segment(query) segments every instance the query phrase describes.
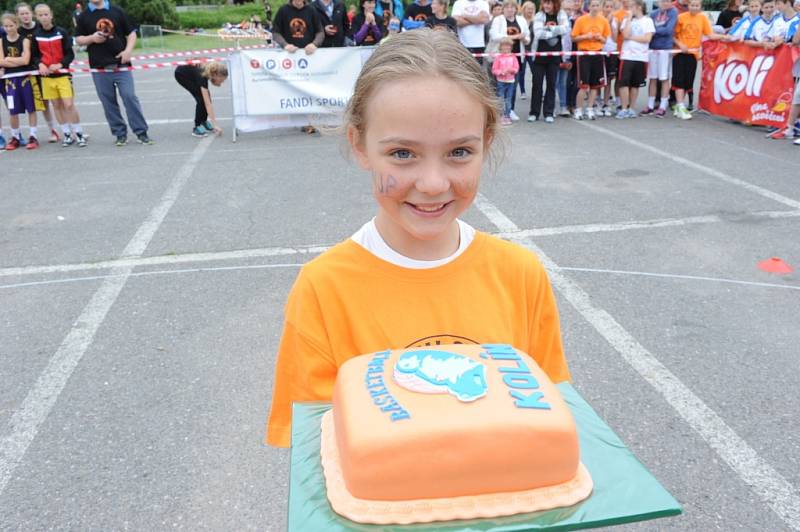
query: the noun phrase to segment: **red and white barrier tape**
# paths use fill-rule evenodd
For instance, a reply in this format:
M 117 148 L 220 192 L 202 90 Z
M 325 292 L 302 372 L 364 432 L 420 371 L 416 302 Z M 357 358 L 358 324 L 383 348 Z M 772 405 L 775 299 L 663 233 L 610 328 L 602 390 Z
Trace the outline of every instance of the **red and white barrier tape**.
M 196 36 L 219 38 L 224 40 L 251 39 L 265 40 L 272 35 L 268 32 L 256 33 L 228 33 L 223 29 L 217 30 L 216 33 L 207 33 L 187 32 L 178 30 L 162 29 L 162 32 L 166 33 L 182 35 L 195 37 Z M 239 30 L 243 32 L 248 30 Z
M 178 52 L 168 52 L 136 56 L 131 58 L 133 61 L 142 60 L 146 60 L 177 57 L 191 57 L 197 55 L 203 55 L 225 53 L 240 50 L 260 49 L 269 47 L 265 45 L 247 45 L 249 46 L 218 48 L 201 50 L 194 50 Z M 87 65 L 88 61 L 81 60 L 79 61 L 73 61 L 72 65 Z
M 604 56 L 619 55 L 620 51 L 553 51 L 551 52 L 525 52 L 523 55 L 533 57 L 549 57 L 572 56 Z M 500 55 L 499 51 L 494 53 L 473 53 L 473 57 L 487 57 Z M 671 49 L 669 50 L 649 50 L 651 51 L 674 54 L 682 53 L 682 50 L 678 49 Z M 689 49 L 688 52 L 696 52 L 700 49 Z M 518 57 L 519 53 L 518 53 L 511 54 Z
M 162 63 L 152 63 L 127 67 L 122 67 L 105 69 L 85 68 L 76 68 L 62 69 L 58 71 L 59 74 L 76 73 L 107 73 L 158 69 L 184 65 L 199 64 L 216 61 L 219 59 L 209 58 L 197 58 L 184 61 L 177 61 Z M 29 76 L 36 76 L 40 75 L 37 69 L 32 71 L 21 72 L 3 75 L 0 79 L 6 79 Z

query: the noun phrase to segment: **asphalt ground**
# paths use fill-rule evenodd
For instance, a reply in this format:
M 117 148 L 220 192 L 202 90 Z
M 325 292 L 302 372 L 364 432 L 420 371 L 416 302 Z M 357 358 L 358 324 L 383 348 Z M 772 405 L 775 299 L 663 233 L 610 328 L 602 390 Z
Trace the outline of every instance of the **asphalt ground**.
M 114 147 L 88 77 L 75 78 L 79 108 L 91 140 L 86 150 L 44 144 L 39 151 L 0 154 L 0 530 L 284 530 L 286 525 L 289 452 L 265 447 L 262 442 L 285 298 L 301 264 L 351 234 L 376 212 L 368 177 L 344 155 L 343 140 L 335 135 L 308 136 L 296 131 L 241 135 L 237 143 L 230 142 L 230 120 L 223 119 L 225 138 L 199 140 L 189 136 L 194 103 L 165 70 L 136 73 L 137 89 L 157 145 Z M 789 142 L 767 141 L 761 131 L 698 114 L 692 121 L 646 119 L 519 124 L 507 129 L 509 151 L 496 172 L 485 172 L 480 198 L 464 218 L 480 230 L 503 235 L 537 250 L 548 268 L 559 299 L 565 345 L 576 388 L 685 508 L 681 517 L 625 526 L 631 530 L 800 530 L 800 440 L 797 436 L 800 327 L 800 276 L 765 273 L 756 264 L 773 256 L 800 268 L 800 150 Z M 213 92 L 219 116 L 231 117 L 228 85 Z

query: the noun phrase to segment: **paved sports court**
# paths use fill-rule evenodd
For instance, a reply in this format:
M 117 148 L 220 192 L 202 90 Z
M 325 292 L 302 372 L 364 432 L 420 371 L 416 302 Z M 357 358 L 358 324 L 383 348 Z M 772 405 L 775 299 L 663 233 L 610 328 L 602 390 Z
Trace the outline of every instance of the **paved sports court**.
M 193 101 L 174 81 L 170 70 L 136 72 L 137 90 L 157 145 L 115 148 L 89 77 L 76 78 L 79 109 L 91 139 L 86 150 L 44 144 L 39 151 L 0 154 L 0 530 L 284 530 L 286 521 L 289 452 L 263 447 L 262 440 L 285 298 L 301 264 L 352 233 L 375 213 L 368 177 L 346 158 L 342 139 L 335 136 L 310 137 L 298 132 L 245 134 L 232 144 L 228 120 L 225 139 L 190 138 Z M 496 173 L 484 175 L 481 197 L 465 218 L 479 229 L 511 238 L 537 251 L 548 269 L 559 299 L 565 345 L 577 389 L 684 506 L 684 516 L 626 527 L 630 530 L 777 531 L 800 529 L 800 445 L 797 438 L 800 325 L 800 150 L 789 142 L 767 141 L 761 132 L 703 115 L 685 123 L 674 119 L 518 124 L 508 129 L 508 153 Z M 780 276 L 759 270 L 758 262 L 779 256 L 796 270 Z M 212 92 L 220 117 L 230 117 L 230 84 Z

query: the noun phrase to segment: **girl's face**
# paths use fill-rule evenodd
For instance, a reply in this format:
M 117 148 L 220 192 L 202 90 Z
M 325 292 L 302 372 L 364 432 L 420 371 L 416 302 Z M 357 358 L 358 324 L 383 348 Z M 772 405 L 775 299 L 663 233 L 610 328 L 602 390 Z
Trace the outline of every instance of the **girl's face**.
M 488 141 L 481 104 L 456 83 L 441 77 L 416 77 L 400 83 L 389 83 L 379 86 L 368 101 L 365 111 L 368 121 L 363 137 L 353 128 L 348 129 L 348 138 L 359 164 L 372 174 L 373 192 L 379 207 L 376 222 L 377 228 L 389 246 L 407 257 L 423 260 L 434 260 L 444 258 L 455 252 L 458 246 L 459 232 L 456 220 L 472 203 L 477 191 Z M 447 94 L 444 99 L 431 96 Z
M 511 45 L 507 43 L 501 43 L 499 46 L 499 51 L 502 53 L 511 53 L 512 49 L 513 49 L 512 45 Z
M 23 25 L 29 25 L 32 21 L 33 15 L 31 11 L 28 7 L 20 7 L 17 11 L 17 15 Z
M 366 1 L 363 3 L 363 7 L 364 13 L 373 13 L 375 9 L 376 5 L 376 1 Z
M 516 6 L 511 4 L 507 4 L 509 5 L 503 5 L 503 15 L 509 20 L 513 20 L 516 14 L 517 10 Z
M 607 17 L 609 17 L 612 13 L 614 9 L 614 5 L 613 1 L 606 1 L 603 5 L 603 14 Z
M 535 13 L 535 6 L 529 5 L 527 5 L 523 10 L 523 16 L 527 19 L 531 19 L 534 17 Z M 542 3 L 546 11 L 546 4 Z M 552 10 L 552 3 L 550 3 L 551 7 Z
M 442 17 L 446 14 L 446 10 L 444 6 L 437 1 L 433 1 L 431 5 L 432 12 L 436 15 L 440 17 Z
M 49 28 L 52 24 L 52 15 L 51 11 L 49 7 L 42 6 L 36 9 L 36 17 L 39 24 L 45 27 Z
M 17 36 L 18 32 L 18 27 L 16 23 L 12 19 L 8 18 L 4 18 L 2 21 L 2 27 L 9 37 L 13 38 Z
M 760 2 L 751 0 L 748 5 L 748 9 L 751 15 L 755 17 L 759 15 L 761 9 L 761 5 Z
M 211 76 L 210 81 L 214 86 L 219 87 L 222 85 L 227 78 L 226 76 Z

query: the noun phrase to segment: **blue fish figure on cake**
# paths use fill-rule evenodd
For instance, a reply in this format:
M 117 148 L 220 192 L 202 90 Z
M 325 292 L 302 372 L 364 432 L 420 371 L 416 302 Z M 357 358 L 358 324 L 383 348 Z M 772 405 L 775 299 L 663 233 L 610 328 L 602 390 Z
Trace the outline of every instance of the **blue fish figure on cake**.
M 435 394 L 448 393 L 454 396 L 462 402 L 472 402 L 486 395 L 488 390 L 485 365 L 466 356 L 445 351 L 430 350 L 409 351 L 400 356 L 394 367 L 394 379 L 402 387 L 415 392 Z

